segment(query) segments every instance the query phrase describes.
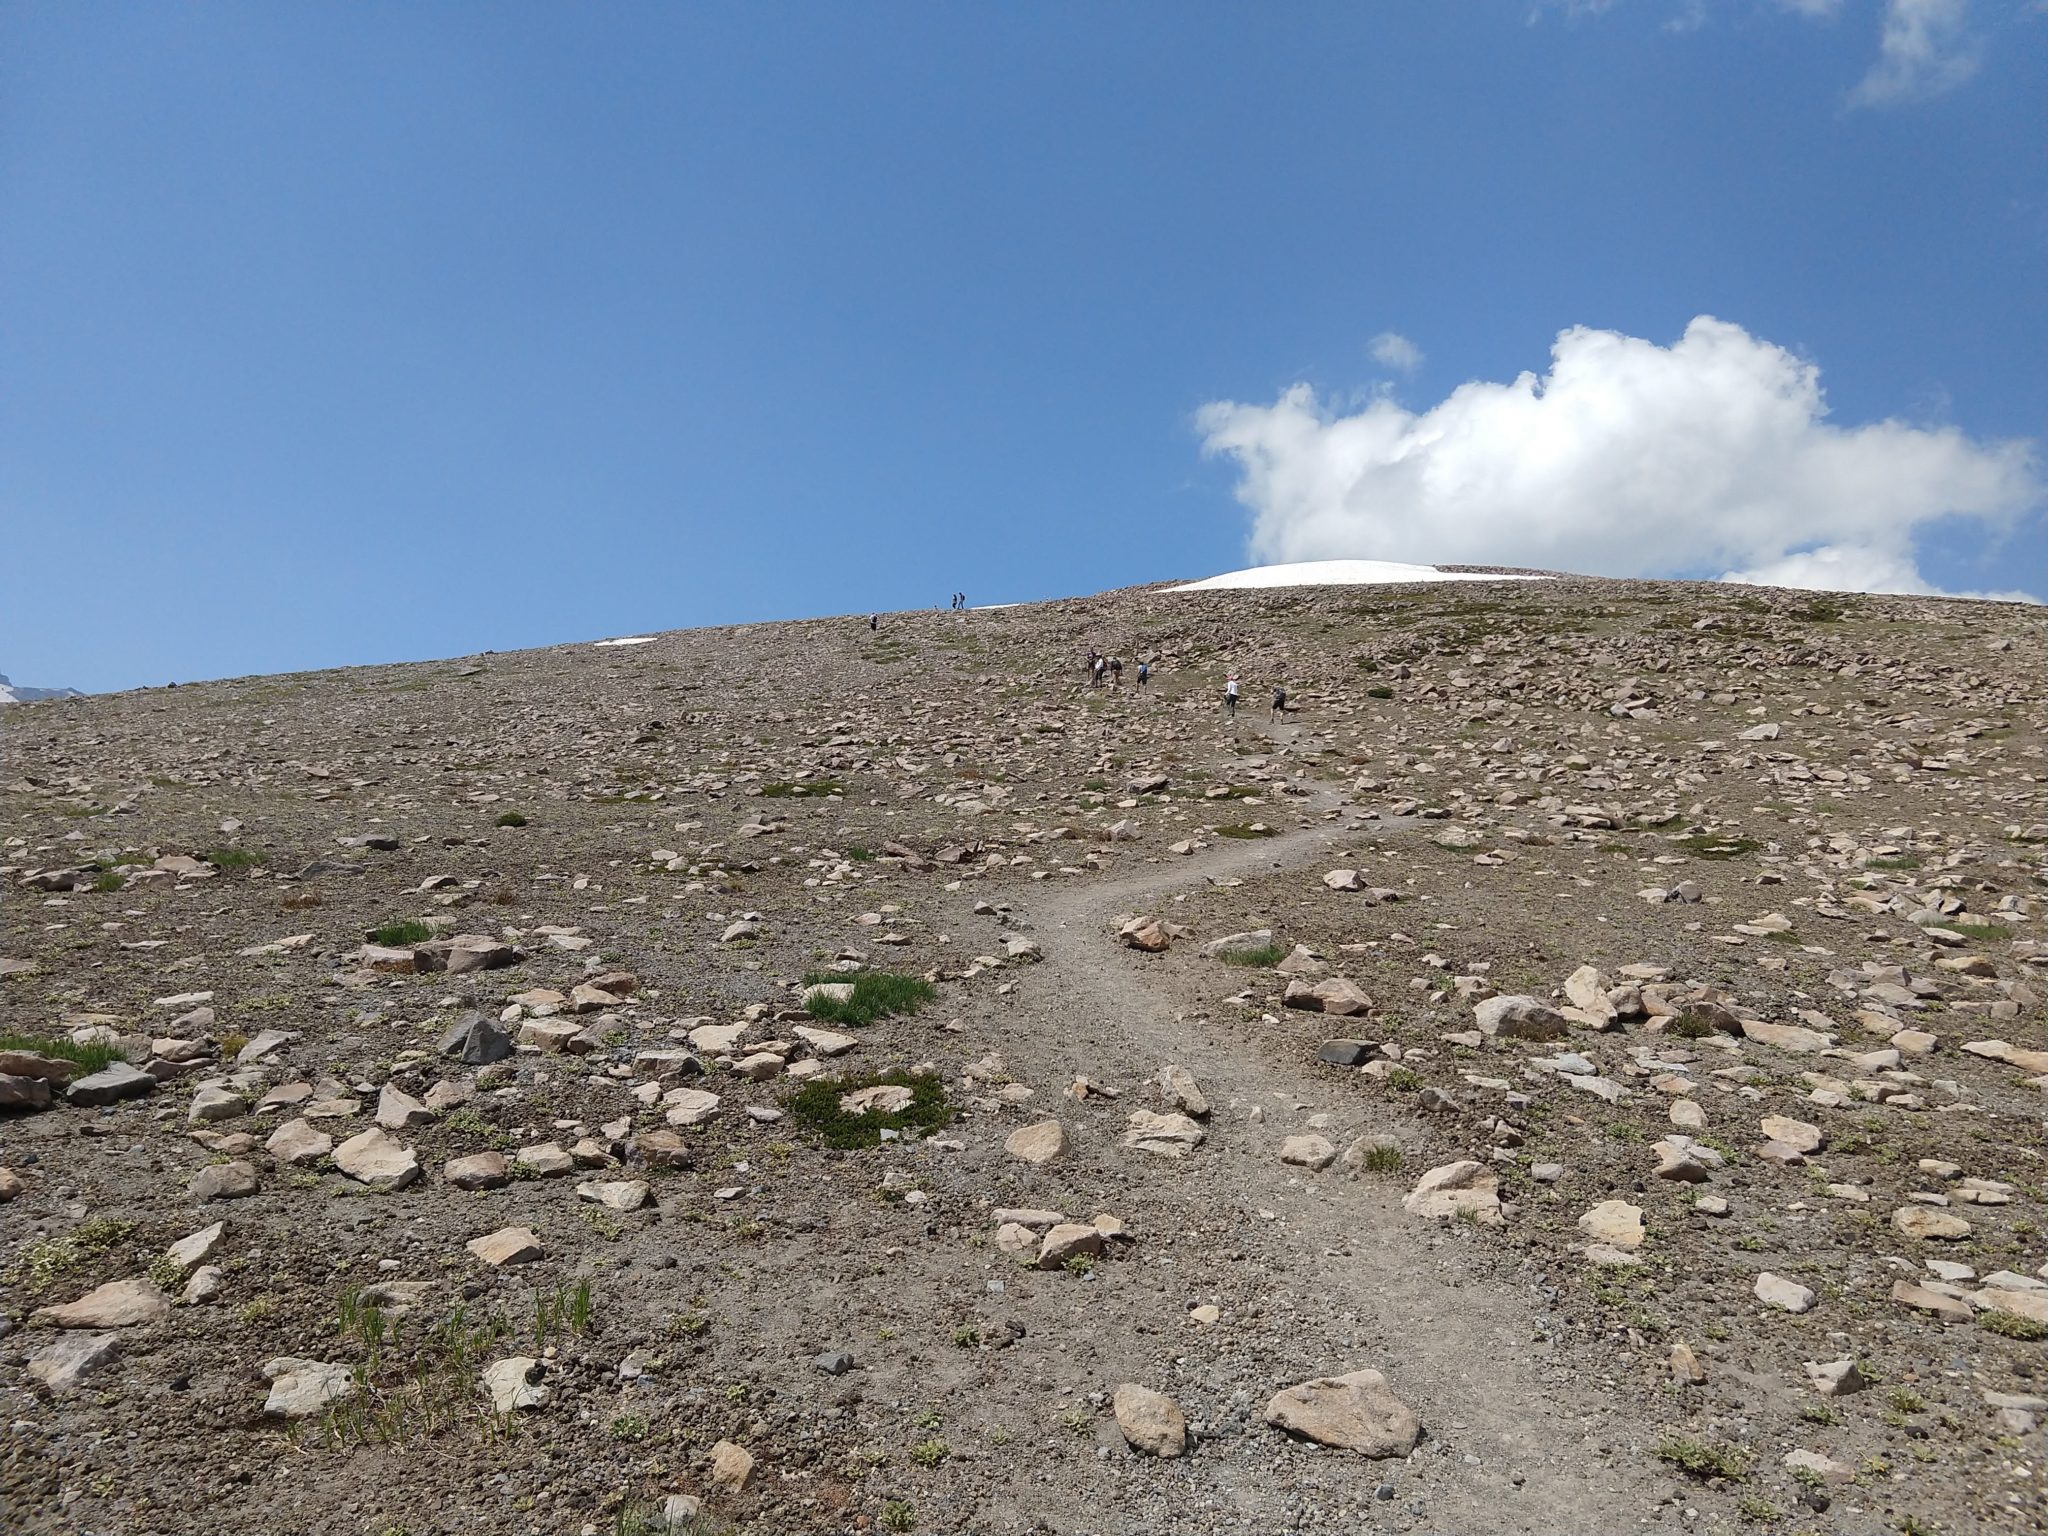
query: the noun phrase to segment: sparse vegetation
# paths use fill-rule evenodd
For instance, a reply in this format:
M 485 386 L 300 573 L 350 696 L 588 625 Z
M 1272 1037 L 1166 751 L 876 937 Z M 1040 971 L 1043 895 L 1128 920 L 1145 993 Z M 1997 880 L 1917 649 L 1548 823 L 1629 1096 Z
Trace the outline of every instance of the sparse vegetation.
M 528 818 L 523 814 L 515 810 L 508 810 L 495 818 L 494 826 L 501 828 L 520 828 L 529 825 Z
M 1695 858 L 1708 861 L 1726 861 L 1757 851 L 1763 846 L 1759 840 L 1737 835 L 1716 833 L 1687 836 L 1675 840 L 1675 846 Z
M 116 1048 L 104 1042 L 79 1043 L 67 1037 L 29 1033 L 9 1032 L 0 1035 L 0 1050 L 25 1052 L 75 1062 L 85 1073 L 95 1072 L 123 1058 Z
M 829 1147 L 849 1150 L 879 1146 L 883 1140 L 883 1131 L 928 1133 L 951 1123 L 954 1111 L 940 1078 L 901 1070 L 841 1079 L 824 1078 L 807 1083 L 784 1103 L 793 1120 Z M 860 1115 L 840 1107 L 842 1098 L 865 1087 L 898 1086 L 910 1090 L 908 1107 L 894 1112 L 871 1110 Z
M 1747 1475 L 1748 1455 L 1736 1448 L 1689 1437 L 1667 1437 L 1657 1446 L 1656 1455 L 1692 1476 L 1703 1479 L 1716 1478 L 1739 1481 Z
M 225 870 L 244 869 L 262 865 L 267 862 L 266 856 L 255 851 L 229 847 L 210 850 L 203 856 L 218 869 Z
M 836 983 L 851 983 L 852 995 L 844 1000 L 817 997 L 805 1005 L 807 1013 L 818 1020 L 865 1026 L 877 1018 L 912 1013 L 937 997 L 936 987 L 919 977 L 880 971 L 864 971 L 852 973 L 814 972 L 804 976 L 806 986 Z
M 384 947 L 401 948 L 419 944 L 430 940 L 434 935 L 434 930 L 423 922 L 408 919 L 386 922 L 370 932 L 368 937 L 371 942 Z
M 68 1233 L 28 1243 L 0 1278 L 31 1293 L 45 1289 L 58 1279 L 75 1272 L 127 1240 L 136 1230 L 136 1222 L 109 1218 L 89 1218 Z
M 821 797 L 845 794 L 845 785 L 840 781 L 829 777 L 809 780 L 767 783 L 760 786 L 757 792 L 760 797 L 776 799 Z
M 1994 1309 L 1982 1313 L 1977 1320 L 1981 1327 L 1997 1335 L 2023 1342 L 2038 1342 L 2048 1338 L 2048 1325 L 2038 1320 Z

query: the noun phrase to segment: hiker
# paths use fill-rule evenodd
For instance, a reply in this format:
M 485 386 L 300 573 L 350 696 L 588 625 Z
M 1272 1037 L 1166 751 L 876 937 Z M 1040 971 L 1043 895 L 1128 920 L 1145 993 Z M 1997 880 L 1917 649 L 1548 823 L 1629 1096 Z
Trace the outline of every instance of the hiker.
M 1107 662 L 1105 658 L 1097 656 L 1092 664 L 1093 679 L 1092 686 L 1099 688 L 1103 685 L 1107 671 Z
M 1239 698 L 1239 682 L 1237 676 L 1233 673 L 1228 676 L 1224 689 L 1224 702 L 1227 715 L 1233 719 Z
M 871 614 L 869 621 L 869 627 L 871 632 L 878 632 L 879 620 L 879 616 L 875 614 Z
M 1149 663 L 1141 659 L 1138 666 L 1136 674 L 1137 685 L 1142 688 L 1147 684 L 1149 677 Z
M 1286 712 L 1287 706 L 1287 695 L 1284 687 L 1276 686 L 1273 692 L 1273 699 L 1269 718 L 1277 719 L 1280 714 Z
M 1120 689 L 1123 669 L 1123 664 L 1120 658 L 1110 658 L 1109 665 L 1113 686 Z

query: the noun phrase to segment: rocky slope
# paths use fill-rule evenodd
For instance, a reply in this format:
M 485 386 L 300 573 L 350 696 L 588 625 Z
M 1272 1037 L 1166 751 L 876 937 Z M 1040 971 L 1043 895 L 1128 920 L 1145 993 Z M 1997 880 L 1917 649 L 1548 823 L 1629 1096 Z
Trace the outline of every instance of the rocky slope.
M 2016 606 L 1569 580 L 1432 587 L 1125 594 L 1000 610 L 772 625 L 21 706 L 7 733 L 0 1148 L 7 1505 L 13 1529 L 102 1533 L 840 1531 L 1950 1531 L 2039 1528 L 2048 1391 L 2044 1144 L 2048 615 Z M 1148 686 L 1089 687 L 1088 649 L 1157 663 Z M 1245 680 L 1235 719 L 1217 701 L 1227 671 Z

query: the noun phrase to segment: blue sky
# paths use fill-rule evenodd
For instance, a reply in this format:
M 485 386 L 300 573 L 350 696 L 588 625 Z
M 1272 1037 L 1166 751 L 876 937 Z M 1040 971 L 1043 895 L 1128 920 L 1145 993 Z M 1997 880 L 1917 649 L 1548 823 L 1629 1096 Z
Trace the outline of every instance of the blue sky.
M 1664 519 L 1690 575 L 1782 568 L 1814 544 L 1945 589 L 2048 592 L 2036 442 L 2048 436 L 2048 12 L 2030 0 L 1627 0 L 1567 3 L 1358 5 L 10 5 L 0 9 L 0 672 L 87 688 L 454 654 L 705 623 L 1062 595 L 1298 554 L 1361 553 L 1450 560 L 1549 552 L 1571 568 L 1659 564 L 1613 531 Z M 1721 489 L 1656 501 L 1683 454 L 1731 470 Z M 1446 457 L 1444 426 L 1482 434 L 1485 463 Z M 1864 498 L 1905 484 L 1873 532 L 1857 526 Z M 1828 418 L 1793 400 L 1814 367 Z M 1563 477 L 1532 466 L 1567 441 Z

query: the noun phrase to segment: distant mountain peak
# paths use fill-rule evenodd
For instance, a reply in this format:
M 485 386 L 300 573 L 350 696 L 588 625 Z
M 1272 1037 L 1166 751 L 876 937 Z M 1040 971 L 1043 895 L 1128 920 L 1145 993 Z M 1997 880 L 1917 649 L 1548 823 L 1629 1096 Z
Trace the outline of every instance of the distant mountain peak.
M 70 688 L 44 688 L 12 684 L 4 674 L 0 674 L 0 704 L 35 701 L 40 699 L 82 697 L 82 691 Z

